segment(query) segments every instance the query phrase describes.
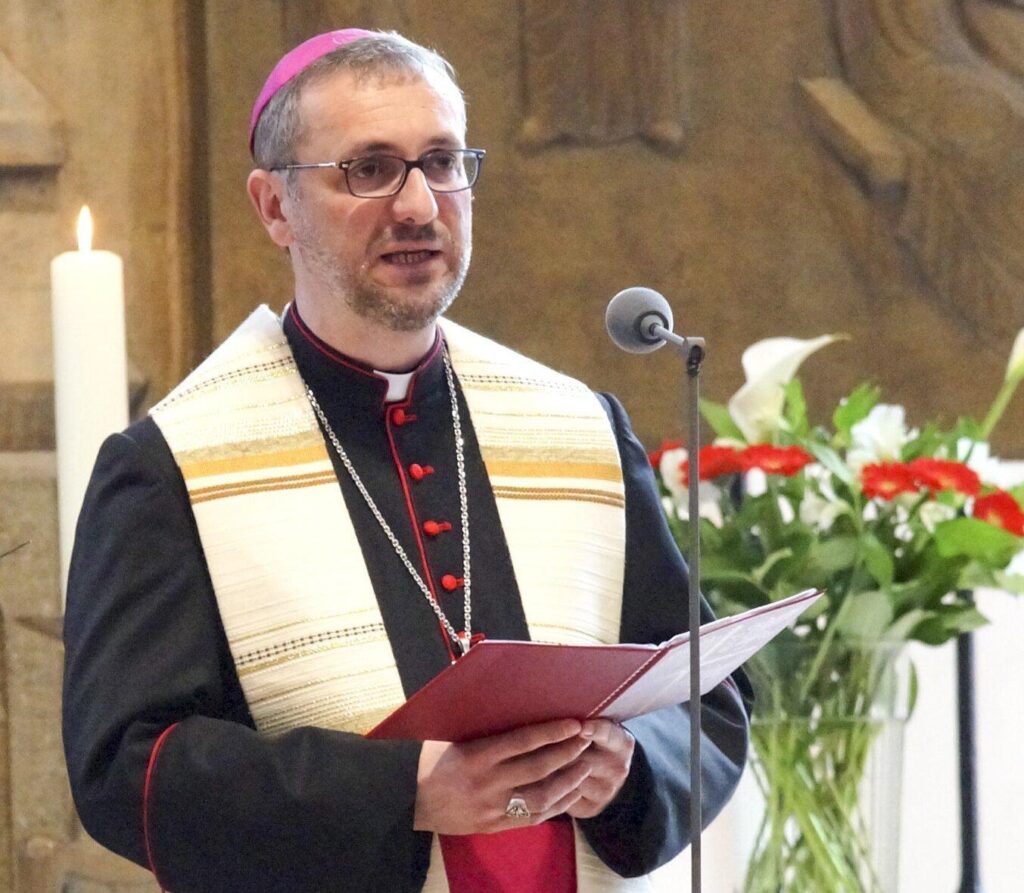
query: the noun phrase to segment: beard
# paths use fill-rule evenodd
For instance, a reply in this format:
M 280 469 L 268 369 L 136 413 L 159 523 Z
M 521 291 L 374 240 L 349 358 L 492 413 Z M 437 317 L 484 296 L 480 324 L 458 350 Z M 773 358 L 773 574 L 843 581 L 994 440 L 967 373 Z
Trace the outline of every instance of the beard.
M 471 244 L 468 240 L 458 247 L 449 240 L 447 253 L 454 261 L 453 267 L 440 280 L 425 280 L 421 288 L 411 285 L 403 288 L 383 286 L 371 281 L 368 274 L 368 263 L 354 271 L 344 266 L 335 253 L 329 250 L 312 227 L 298 225 L 296 229 L 296 240 L 301 246 L 302 257 L 306 265 L 334 299 L 342 302 L 358 316 L 394 332 L 408 332 L 419 331 L 434 323 L 451 305 L 459 293 L 467 275 L 471 257 Z M 396 241 L 411 242 L 438 242 L 433 224 L 421 226 L 396 225 L 389 236 Z

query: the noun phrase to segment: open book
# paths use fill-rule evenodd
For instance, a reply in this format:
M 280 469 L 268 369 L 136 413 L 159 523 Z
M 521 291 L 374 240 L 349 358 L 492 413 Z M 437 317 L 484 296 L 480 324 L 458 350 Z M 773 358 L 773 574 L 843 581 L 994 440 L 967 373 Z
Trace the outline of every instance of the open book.
M 687 631 L 659 645 L 571 645 L 485 639 L 441 673 L 367 734 L 372 738 L 465 741 L 552 719 L 602 717 L 621 721 L 690 699 L 689 638 Z M 700 694 L 707 693 L 787 626 L 823 594 L 818 590 L 809 590 L 737 615 L 718 619 L 700 626 Z

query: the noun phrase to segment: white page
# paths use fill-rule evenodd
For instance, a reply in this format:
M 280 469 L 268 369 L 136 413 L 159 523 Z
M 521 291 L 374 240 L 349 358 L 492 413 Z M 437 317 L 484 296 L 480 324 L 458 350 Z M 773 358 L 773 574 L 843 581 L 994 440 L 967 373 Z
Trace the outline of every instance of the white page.
M 700 630 L 700 694 L 706 694 L 786 627 L 793 625 L 800 614 L 824 594 L 817 590 L 809 590 L 737 615 L 719 619 L 703 625 Z M 664 643 L 667 653 L 596 715 L 620 721 L 636 717 L 664 707 L 688 701 L 690 696 L 690 635 L 687 631 Z

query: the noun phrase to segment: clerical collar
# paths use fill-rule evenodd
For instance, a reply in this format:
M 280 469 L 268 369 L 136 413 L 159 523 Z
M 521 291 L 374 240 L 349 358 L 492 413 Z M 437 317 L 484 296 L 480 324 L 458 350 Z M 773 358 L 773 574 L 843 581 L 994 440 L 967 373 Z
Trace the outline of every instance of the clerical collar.
M 375 374 L 384 378 L 388 381 L 388 389 L 384 399 L 387 403 L 397 402 L 405 399 L 408 393 L 409 386 L 414 376 L 415 372 L 397 373 L 386 372 L 379 370 L 373 370 Z
M 403 374 L 379 371 L 336 350 L 313 332 L 299 314 L 296 304 L 292 301 L 284 314 L 283 327 L 301 373 L 317 393 L 336 395 L 341 402 L 370 409 L 383 410 L 386 404 L 398 401 L 419 400 L 435 394 L 443 395 L 445 388 L 443 363 L 441 359 L 441 335 L 439 329 L 432 347 L 414 369 Z

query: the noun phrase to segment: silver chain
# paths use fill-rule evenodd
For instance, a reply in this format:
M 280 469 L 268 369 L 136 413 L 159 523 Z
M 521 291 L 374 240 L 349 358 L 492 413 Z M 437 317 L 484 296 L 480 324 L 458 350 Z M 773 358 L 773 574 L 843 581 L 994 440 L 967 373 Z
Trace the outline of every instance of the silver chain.
M 442 355 L 451 404 L 451 413 L 454 433 L 463 548 L 464 632 L 461 637 L 446 616 L 439 604 L 408 557 L 406 552 L 380 511 L 357 472 L 320 406 L 310 386 L 303 381 L 308 399 L 329 439 L 358 490 L 408 572 L 423 594 L 446 631 L 464 655 L 469 649 L 471 636 L 471 580 L 468 502 L 464 456 L 464 443 L 452 369 L 446 343 Z

